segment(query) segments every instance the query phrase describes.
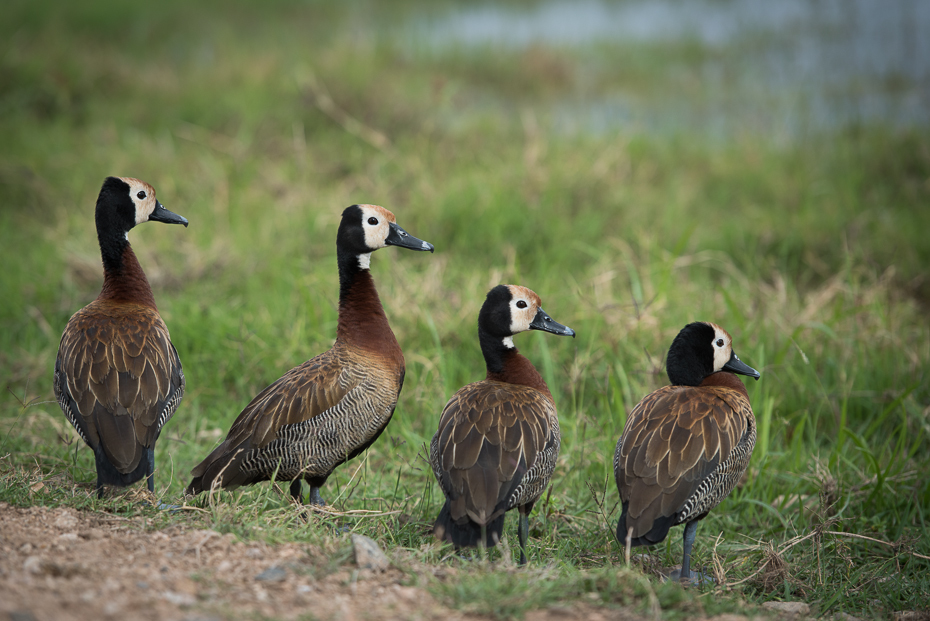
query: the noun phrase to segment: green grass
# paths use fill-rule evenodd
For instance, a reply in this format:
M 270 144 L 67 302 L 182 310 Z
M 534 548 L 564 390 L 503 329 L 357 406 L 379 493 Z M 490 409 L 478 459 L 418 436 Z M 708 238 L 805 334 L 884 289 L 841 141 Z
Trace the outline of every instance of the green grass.
M 0 499 L 17 504 L 60 504 L 89 509 L 147 514 L 154 528 L 180 520 L 269 541 L 309 541 L 345 560 L 330 529 L 306 527 L 280 490 L 266 484 L 194 502 L 207 512 L 153 513 L 121 495 L 99 501 L 91 496 L 92 453 L 77 443 L 52 396 L 51 377 L 60 334 L 71 314 L 95 297 L 102 282 L 92 214 L 99 183 L 109 174 L 137 176 L 153 184 L 163 204 L 191 220 L 189 229 L 146 225 L 130 235 L 184 364 L 188 393 L 157 445 L 157 494 L 174 502 L 189 480 L 188 471 L 219 441 L 247 401 L 284 371 L 331 346 L 336 325 L 335 231 L 342 208 L 357 201 L 384 204 L 410 233 L 436 244 L 435 256 L 387 248 L 372 257 L 376 284 L 407 360 L 407 375 L 394 420 L 373 449 L 335 472 L 323 495 L 346 515 L 316 521 L 339 522 L 427 563 L 457 566 L 455 584 L 432 580 L 430 589 L 451 605 L 510 619 L 534 607 L 575 599 L 678 616 L 779 599 L 807 600 L 818 615 L 841 611 L 872 617 L 925 606 L 929 563 L 930 520 L 930 322 L 930 241 L 930 131 L 861 127 L 786 143 L 755 134 L 709 141 L 699 133 L 628 130 L 588 136 L 557 131 L 542 104 L 579 95 L 576 76 L 587 69 L 591 54 L 547 48 L 534 60 L 521 51 L 465 49 L 421 57 L 375 27 L 417 11 L 415 2 L 386 17 L 378 6 L 344 9 L 282 1 L 265 13 L 245 3 L 224 4 L 222 19 L 205 19 L 211 5 L 133 7 L 102 0 L 54 7 L 13 1 L 0 28 L 0 249 L 5 272 L 0 283 Z M 612 533 L 619 513 L 610 460 L 627 413 L 646 393 L 665 384 L 663 354 L 680 327 L 694 319 L 716 320 L 733 334 L 737 353 L 763 375 L 747 386 L 761 430 L 747 479 L 698 530 L 696 565 L 715 566 L 730 592 L 688 593 L 626 570 Z M 494 550 L 488 564 L 459 566 L 428 534 L 442 497 L 424 459 L 440 410 L 453 390 L 484 375 L 474 322 L 485 292 L 500 281 L 526 285 L 540 294 L 547 312 L 579 333 L 575 340 L 534 333 L 516 337 L 517 344 L 542 372 L 559 406 L 563 449 L 552 485 L 531 516 L 530 569 L 517 571 Z M 674 80 L 647 82 L 694 51 L 641 49 L 628 66 L 602 74 L 649 98 L 683 97 Z M 680 528 L 641 563 L 645 569 L 680 562 Z M 622 64 L 625 49 L 597 49 L 600 67 Z M 507 538 L 515 542 L 515 519 L 508 520 Z

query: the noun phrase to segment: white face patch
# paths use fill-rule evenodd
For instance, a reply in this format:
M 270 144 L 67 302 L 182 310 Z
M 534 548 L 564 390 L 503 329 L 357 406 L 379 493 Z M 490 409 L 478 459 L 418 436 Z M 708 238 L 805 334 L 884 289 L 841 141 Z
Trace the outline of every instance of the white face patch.
M 507 285 L 511 292 L 512 298 L 509 305 L 510 309 L 511 322 L 510 329 L 511 334 L 516 334 L 530 329 L 530 325 L 535 318 L 538 310 L 541 304 L 541 300 L 537 294 L 528 288 L 514 285 Z
M 714 353 L 714 372 L 721 371 L 730 359 L 732 354 L 732 340 L 729 334 L 723 328 L 711 323 L 710 326 L 714 328 L 715 333 L 712 345 Z
M 377 205 L 359 205 L 362 212 L 362 226 L 365 237 L 365 244 L 368 249 L 372 251 L 386 247 L 385 241 L 390 233 L 390 223 L 396 221 L 393 213 Z
M 371 253 L 366 253 L 364 254 L 358 255 L 359 264 L 359 268 L 363 270 L 369 270 L 370 268 L 371 257 Z
M 128 184 L 130 188 L 129 195 L 135 206 L 135 221 L 137 225 L 146 222 L 155 209 L 157 201 L 154 188 L 150 185 L 138 179 L 126 177 L 120 177 L 121 180 Z

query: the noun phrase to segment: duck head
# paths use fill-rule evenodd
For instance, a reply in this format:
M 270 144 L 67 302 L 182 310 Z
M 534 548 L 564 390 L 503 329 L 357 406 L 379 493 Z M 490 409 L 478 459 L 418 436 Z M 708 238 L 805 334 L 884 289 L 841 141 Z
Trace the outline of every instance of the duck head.
M 381 206 L 366 204 L 351 205 L 344 210 L 337 234 L 337 249 L 341 252 L 348 252 L 358 257 L 360 269 L 369 269 L 371 252 L 391 245 L 418 251 L 434 252 L 434 246 L 409 234 L 397 224 L 393 213 Z
M 575 332 L 570 328 L 554 321 L 542 308 L 539 296 L 529 288 L 513 285 L 498 285 L 489 292 L 479 314 L 478 324 L 479 332 L 501 340 L 506 348 L 515 348 L 512 338 L 515 334 L 529 330 L 540 330 L 559 335 L 575 336 Z
M 108 177 L 104 182 L 97 200 L 95 218 L 98 230 L 116 227 L 124 235 L 135 226 L 144 222 L 151 221 L 188 226 L 188 219 L 168 210 L 157 200 L 154 188 L 146 182 L 130 177 Z
M 758 380 L 760 376 L 759 372 L 742 362 L 732 349 L 732 337 L 721 327 L 711 322 L 694 322 L 684 327 L 675 338 L 668 352 L 666 368 L 669 380 L 675 385 L 699 386 L 707 376 L 720 371 L 746 375 Z

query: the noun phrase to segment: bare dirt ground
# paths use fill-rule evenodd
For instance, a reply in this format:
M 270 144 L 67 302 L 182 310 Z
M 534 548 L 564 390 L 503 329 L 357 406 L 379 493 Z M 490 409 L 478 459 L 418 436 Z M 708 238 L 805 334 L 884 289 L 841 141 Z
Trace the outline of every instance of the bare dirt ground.
M 142 518 L 129 519 L 104 513 L 81 512 L 69 508 L 17 507 L 0 502 L 0 620 L 25 621 L 108 619 L 201 621 L 244 618 L 393 619 L 480 619 L 442 605 L 412 578 L 410 562 L 396 563 L 383 572 L 358 568 L 346 544 L 335 550 L 320 550 L 297 544 L 242 543 L 234 535 L 177 526 L 159 530 L 146 529 Z M 527 613 L 527 621 L 640 619 L 627 611 L 578 604 Z M 455 568 L 423 566 L 421 571 L 455 580 Z

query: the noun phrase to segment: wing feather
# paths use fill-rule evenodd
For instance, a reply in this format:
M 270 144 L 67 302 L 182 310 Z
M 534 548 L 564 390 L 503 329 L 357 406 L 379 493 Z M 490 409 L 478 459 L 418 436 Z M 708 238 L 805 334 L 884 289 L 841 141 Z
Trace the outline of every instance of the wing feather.
M 680 386 L 667 386 L 648 395 L 630 412 L 615 458 L 615 475 L 622 502 L 629 503 L 626 525 L 634 528 L 633 537 L 640 537 L 649 532 L 657 519 L 677 515 L 691 501 L 703 481 L 728 459 L 747 431 L 748 422 L 744 412 L 734 410 L 730 403 L 732 390 L 720 388 L 696 388 Z
M 468 518 L 480 524 L 486 524 L 519 502 L 535 501 L 536 497 L 525 499 L 518 491 L 531 483 L 542 490 L 548 482 L 551 467 L 542 474 L 546 481 L 526 481 L 527 473 L 538 471 L 541 452 L 558 446 L 558 431 L 554 405 L 549 397 L 536 389 L 521 385 L 486 380 L 465 386 L 452 396 L 440 416 L 440 424 L 431 444 L 430 461 L 441 487 L 449 499 L 453 521 Z
M 153 446 L 162 426 L 173 414 L 183 394 L 185 382 L 179 358 L 164 324 L 155 310 L 143 306 L 125 305 L 114 306 L 97 301 L 75 314 L 67 326 L 60 345 L 55 371 L 62 377 L 55 385 L 62 408 L 81 436 L 94 448 L 100 444 L 119 472 L 130 472 L 137 466 L 143 449 Z

